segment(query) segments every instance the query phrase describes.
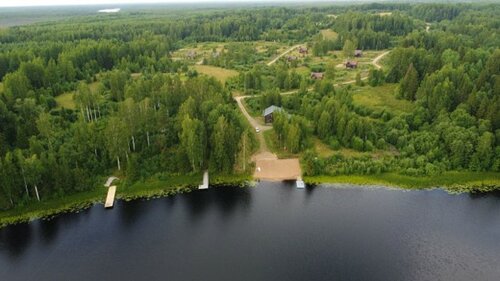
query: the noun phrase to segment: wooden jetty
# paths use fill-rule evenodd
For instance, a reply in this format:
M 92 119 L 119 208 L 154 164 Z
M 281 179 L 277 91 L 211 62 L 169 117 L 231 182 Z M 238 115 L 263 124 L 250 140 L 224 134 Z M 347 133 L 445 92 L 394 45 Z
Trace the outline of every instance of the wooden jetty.
M 114 200 L 116 192 L 116 186 L 110 186 L 108 190 L 107 197 L 105 203 L 105 208 L 112 208 L 114 204 Z
M 305 184 L 301 177 L 298 177 L 296 183 L 296 187 L 300 189 L 301 189 L 305 188 Z
M 118 178 L 113 176 L 109 177 L 104 185 L 106 187 L 110 187 L 112 183 L 114 180 L 118 180 Z
M 203 177 L 203 181 L 202 185 L 199 186 L 199 189 L 208 189 L 209 187 L 209 175 L 208 171 L 205 171 Z

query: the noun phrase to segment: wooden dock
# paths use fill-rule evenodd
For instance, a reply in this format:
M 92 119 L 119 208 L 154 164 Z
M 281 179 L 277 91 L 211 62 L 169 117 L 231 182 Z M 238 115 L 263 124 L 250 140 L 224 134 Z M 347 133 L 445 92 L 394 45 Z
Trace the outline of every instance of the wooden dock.
M 105 203 L 105 208 L 112 208 L 114 204 L 114 202 L 116 191 L 116 186 L 110 186 L 108 190 L 107 197 Z
M 118 180 L 118 178 L 113 176 L 109 177 L 104 185 L 106 187 L 110 187 L 112 183 L 114 180 Z
M 209 176 L 208 171 L 205 171 L 203 177 L 203 181 L 202 185 L 199 186 L 199 189 L 208 189 L 209 187 Z
M 298 177 L 296 183 L 296 187 L 300 189 L 301 189 L 305 188 L 305 184 L 301 177 Z

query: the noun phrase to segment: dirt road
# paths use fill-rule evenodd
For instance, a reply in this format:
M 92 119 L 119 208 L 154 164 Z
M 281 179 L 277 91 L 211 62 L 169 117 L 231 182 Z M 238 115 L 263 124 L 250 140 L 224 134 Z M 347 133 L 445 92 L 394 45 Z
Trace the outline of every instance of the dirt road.
M 279 55 L 271 61 L 266 65 L 270 66 L 280 59 L 282 57 L 290 52 L 294 50 L 304 44 L 297 44 L 299 45 L 292 46 L 292 47 L 288 49 L 284 52 Z

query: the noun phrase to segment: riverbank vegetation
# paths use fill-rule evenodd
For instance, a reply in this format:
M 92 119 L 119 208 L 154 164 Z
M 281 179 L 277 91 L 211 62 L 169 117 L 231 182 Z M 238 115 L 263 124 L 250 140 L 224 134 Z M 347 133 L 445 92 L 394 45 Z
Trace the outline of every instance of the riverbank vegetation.
M 499 187 L 500 155 L 500 59 L 497 16 L 500 6 L 496 4 L 376 4 L 350 6 L 229 8 L 203 11 L 134 10 L 108 15 L 83 15 L 41 24 L 11 27 L 0 30 L 0 206 L 2 216 L 11 217 L 24 212 L 30 214 L 96 202 L 103 180 L 111 174 L 126 179 L 118 189 L 132 197 L 153 195 L 156 191 L 192 185 L 204 170 L 226 176 L 213 178 L 217 183 L 238 182 L 252 173 L 251 156 L 258 146 L 254 128 L 250 127 L 233 99 L 235 92 L 255 96 L 244 102 L 253 116 L 272 104 L 285 109 L 274 116 L 274 129 L 265 133 L 269 146 L 279 154 L 300 156 L 305 176 L 338 179 L 364 177 L 382 178 L 397 175 L 405 180 L 392 180 L 406 186 L 405 181 L 430 186 L 448 183 L 440 178 L 459 178 L 453 173 L 484 176 Z M 374 60 L 389 50 L 388 54 L 378 63 Z M 348 61 L 357 61 L 356 66 L 347 66 Z M 361 57 L 354 56 L 357 49 L 362 50 Z

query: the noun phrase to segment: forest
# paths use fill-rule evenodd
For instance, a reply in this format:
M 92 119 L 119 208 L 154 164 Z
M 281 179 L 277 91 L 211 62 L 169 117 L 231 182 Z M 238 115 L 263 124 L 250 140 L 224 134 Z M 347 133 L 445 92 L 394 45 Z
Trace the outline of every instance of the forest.
M 171 177 L 184 174 L 197 174 L 207 169 L 216 174 L 247 175 L 252 173 L 251 155 L 259 146 L 255 131 L 240 112 L 233 97 L 237 93 L 255 96 L 245 101 L 250 111 L 257 115 L 270 105 L 282 106 L 285 111 L 276 115 L 272 130 L 265 138 L 278 143 L 276 152 L 299 155 L 305 176 L 396 173 L 411 176 L 433 176 L 450 171 L 489 172 L 498 180 L 500 162 L 500 4 L 392 4 L 388 3 L 339 6 L 295 7 L 220 8 L 205 11 L 187 10 L 177 14 L 164 11 L 132 10 L 110 15 L 82 15 L 47 22 L 0 29 L 0 209 L 13 209 L 78 193 L 93 191 L 109 175 L 120 175 L 128 185 L 156 176 Z M 358 49 L 374 57 L 390 49 L 381 69 L 374 68 L 366 58 L 357 73 L 336 66 Z M 356 101 L 366 92 L 373 92 L 385 88 L 393 103 L 408 105 L 404 110 L 376 107 Z M 305 44 L 310 50 L 308 55 L 294 54 L 267 65 L 268 61 L 284 50 L 296 44 Z M 237 72 L 224 80 L 201 73 L 199 65 Z M 310 72 L 325 72 L 324 80 L 311 79 Z M 321 143 L 329 153 L 322 154 L 316 143 Z M 294 94 L 280 94 L 293 89 Z

